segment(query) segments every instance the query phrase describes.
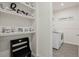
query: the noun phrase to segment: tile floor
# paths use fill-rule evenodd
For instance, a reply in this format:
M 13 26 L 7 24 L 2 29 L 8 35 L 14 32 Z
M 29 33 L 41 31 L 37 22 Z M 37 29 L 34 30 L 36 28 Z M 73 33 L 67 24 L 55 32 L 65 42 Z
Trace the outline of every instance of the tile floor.
M 60 49 L 56 50 L 57 49 L 53 49 L 53 56 L 56 57 L 78 57 L 78 46 L 69 44 L 63 43 Z

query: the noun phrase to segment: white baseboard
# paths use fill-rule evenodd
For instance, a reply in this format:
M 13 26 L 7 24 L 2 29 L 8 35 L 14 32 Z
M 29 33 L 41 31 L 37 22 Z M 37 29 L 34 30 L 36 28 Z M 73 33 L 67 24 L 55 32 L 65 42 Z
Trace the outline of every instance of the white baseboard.
M 70 44 L 79 46 L 79 44 L 71 42 L 64 41 L 64 43 L 66 43 Z

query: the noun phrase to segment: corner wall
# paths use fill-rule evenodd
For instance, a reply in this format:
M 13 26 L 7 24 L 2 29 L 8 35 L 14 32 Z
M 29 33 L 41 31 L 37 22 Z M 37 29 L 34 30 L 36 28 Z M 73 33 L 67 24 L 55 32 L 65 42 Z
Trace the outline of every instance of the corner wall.
M 64 42 L 67 43 L 78 45 L 79 45 L 79 35 L 78 37 L 79 31 L 79 7 L 77 5 L 76 7 L 68 8 L 55 13 L 55 21 L 56 19 L 55 24 L 56 31 L 61 32 L 65 33 L 64 34 Z M 66 17 L 70 17 L 68 16 L 74 17 L 72 19 L 62 20 L 58 20 L 59 18 Z
M 37 26 L 38 24 L 37 29 L 37 37 L 38 35 L 37 39 L 38 37 L 37 42 L 37 55 L 41 57 L 52 57 L 53 53 L 52 55 L 52 31 L 51 27 L 52 15 L 52 3 L 48 2 L 50 3 L 46 2 L 40 2 L 42 3 L 38 3 L 38 13 Z

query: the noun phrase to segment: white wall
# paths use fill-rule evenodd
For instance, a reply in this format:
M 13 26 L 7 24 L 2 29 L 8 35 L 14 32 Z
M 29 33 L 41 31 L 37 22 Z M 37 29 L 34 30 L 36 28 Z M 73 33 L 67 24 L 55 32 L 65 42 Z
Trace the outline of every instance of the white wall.
M 64 34 L 64 42 L 74 44 L 79 45 L 79 37 L 76 35 L 79 34 L 79 16 L 78 18 L 79 12 L 79 7 L 78 6 L 76 7 L 68 8 L 57 12 L 53 15 L 55 15 L 55 25 L 56 31 L 61 32 L 65 33 Z M 73 16 L 73 18 L 68 20 L 58 20 L 59 18 L 68 17 L 70 16 Z
M 4 13 L 2 13 L 4 14 L 0 13 L 0 26 L 13 26 L 17 27 L 15 26 L 20 27 L 24 27 L 32 25 L 32 21 L 26 18 L 24 18 L 17 16 Z
M 37 25 L 38 23 L 37 32 L 37 37 L 38 35 L 37 44 L 37 49 L 38 47 L 37 51 L 37 55 L 43 57 L 48 57 L 52 56 L 52 32 L 51 28 L 52 14 L 52 3 L 42 2 L 43 3 L 38 3 L 38 14 Z

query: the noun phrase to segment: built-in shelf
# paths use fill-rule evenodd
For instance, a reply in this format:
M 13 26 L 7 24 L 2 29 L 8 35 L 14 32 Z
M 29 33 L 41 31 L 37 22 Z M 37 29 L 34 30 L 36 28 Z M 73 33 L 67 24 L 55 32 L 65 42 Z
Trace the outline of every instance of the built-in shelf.
M 30 19 L 34 19 L 36 18 L 31 16 L 27 16 L 14 12 L 16 11 L 10 11 L 3 9 L 0 8 L 0 12 L 4 12 L 5 13 L 14 15 L 26 18 Z
M 22 4 L 27 7 L 32 9 L 35 10 L 36 8 L 29 5 L 25 4 L 25 2 L 19 2 Z
M 16 35 L 27 34 L 32 34 L 36 32 L 34 31 L 30 32 L 19 32 L 7 33 L 0 33 L 0 36 L 5 36 Z
M 12 15 L 22 17 L 27 19 L 36 20 L 36 17 L 30 16 L 27 15 L 27 16 L 23 14 L 18 13 L 15 11 L 14 11 L 7 9 L 1 9 L 0 7 L 0 12 L 3 13 Z M 30 31 L 32 32 L 19 32 L 7 33 L 0 33 L 0 36 L 4 36 L 15 35 L 28 34 L 32 34 L 36 32 L 34 31 Z M 36 10 L 36 8 L 31 6 L 32 5 L 29 5 L 23 2 L 20 2 L 20 4 L 24 5 L 24 6 L 29 8 L 33 10 Z

